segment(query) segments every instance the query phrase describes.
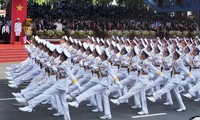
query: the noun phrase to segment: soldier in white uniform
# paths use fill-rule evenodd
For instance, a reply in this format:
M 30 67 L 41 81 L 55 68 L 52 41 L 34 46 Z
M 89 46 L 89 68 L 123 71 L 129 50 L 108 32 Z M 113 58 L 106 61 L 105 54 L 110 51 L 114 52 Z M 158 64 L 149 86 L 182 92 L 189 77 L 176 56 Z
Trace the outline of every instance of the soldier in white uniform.
M 187 74 L 188 76 L 188 80 L 192 80 L 193 78 L 192 74 L 189 72 L 183 64 L 182 60 L 180 58 L 181 54 L 177 49 L 176 51 L 173 56 L 173 57 L 175 61 L 173 65 L 174 74 L 173 74 L 172 78 L 170 78 L 168 83 L 161 89 L 155 92 L 154 92 L 152 97 L 147 97 L 150 101 L 154 102 L 161 96 L 167 92 L 173 89 L 176 97 L 179 104 L 180 109 L 177 109 L 177 112 L 185 111 L 186 109 L 185 105 L 184 104 L 181 96 L 179 92 L 179 88 L 181 81 L 182 77 L 183 79 L 182 73 L 183 75 Z
M 81 102 L 91 96 L 98 93 L 102 93 L 104 108 L 104 116 L 100 117 L 100 119 L 110 119 L 112 118 L 110 108 L 109 100 L 108 98 L 109 92 L 107 88 L 114 82 L 111 81 L 113 81 L 121 88 L 122 88 L 121 84 L 120 84 L 118 79 L 114 73 L 111 68 L 111 66 L 107 61 L 107 60 L 110 56 L 109 53 L 104 51 L 102 54 L 101 53 L 99 49 L 98 51 L 101 55 L 101 57 L 102 62 L 98 68 L 97 68 L 95 73 L 97 73 L 99 77 L 99 78 L 100 83 L 87 90 L 81 94 L 77 97 L 76 96 L 76 101 L 72 102 L 68 102 L 69 105 L 76 107 L 78 107 Z M 109 76 L 110 74 L 110 78 Z
M 183 95 L 188 98 L 191 98 L 197 96 L 197 100 L 196 98 L 195 101 L 200 101 L 200 96 L 199 98 L 200 94 L 200 76 L 199 72 L 200 70 L 199 66 L 200 68 L 200 64 L 199 61 L 200 63 L 199 52 L 200 52 L 199 47 L 197 47 L 193 50 L 192 55 L 193 53 L 193 58 L 191 62 L 190 61 L 191 68 L 191 72 L 194 76 L 195 78 L 195 82 L 196 84 L 189 89 L 188 92 L 189 93 L 183 94 Z
M 139 63 L 138 58 L 139 60 L 138 53 L 139 55 L 138 50 L 136 47 L 134 49 L 130 51 L 129 55 L 131 59 L 128 67 L 127 68 L 128 75 L 125 79 L 121 80 L 120 79 L 120 83 L 121 83 L 123 87 L 128 85 L 131 84 L 129 85 L 134 86 L 135 82 L 137 81 L 138 77 L 137 65 L 139 64 L 138 61 Z M 134 102 L 135 102 L 134 106 L 130 107 L 133 108 L 141 108 L 141 104 L 139 100 L 139 94 L 135 94 L 134 97 Z M 111 85 L 113 86 L 109 87 L 110 92 L 116 91 L 120 88 L 116 85 Z
M 20 18 L 17 18 L 17 21 L 14 25 L 14 29 L 16 42 L 17 40 L 18 42 L 22 31 L 22 23 L 20 22 Z
M 66 89 L 68 88 L 69 84 L 69 79 L 66 77 L 70 76 L 68 77 L 73 81 L 78 81 L 72 73 L 68 64 L 67 60 L 70 56 L 69 52 L 66 50 L 64 50 L 62 54 L 60 60 L 61 58 L 62 63 L 58 66 L 54 66 L 51 68 L 55 71 L 57 71 L 57 79 L 58 77 L 56 84 L 53 85 L 53 86 L 46 90 L 40 95 L 28 101 L 28 106 L 21 108 L 18 109 L 25 112 L 32 112 L 33 108 L 34 107 L 43 101 L 47 99 L 53 95 L 57 93 L 62 104 L 62 108 L 64 115 L 64 119 L 67 120 L 71 120 L 69 113 L 68 103 L 67 105 L 66 100 Z
M 140 65 L 137 65 L 137 70 L 138 68 L 141 72 L 141 73 L 138 77 L 137 81 L 136 81 L 134 86 L 128 91 L 128 93 L 122 96 L 117 99 L 111 99 L 111 103 L 112 102 L 115 104 L 120 105 L 118 104 L 122 103 L 128 99 L 132 96 L 138 93 L 140 94 L 140 98 L 142 105 L 142 111 L 141 111 L 137 113 L 141 115 L 146 114 L 148 114 L 147 103 L 146 104 L 145 88 L 148 84 L 149 82 L 149 78 L 148 73 L 150 72 L 147 66 L 149 63 L 148 58 L 149 56 L 147 51 L 143 50 L 142 52 L 141 50 L 141 57 L 140 55 L 141 60 Z

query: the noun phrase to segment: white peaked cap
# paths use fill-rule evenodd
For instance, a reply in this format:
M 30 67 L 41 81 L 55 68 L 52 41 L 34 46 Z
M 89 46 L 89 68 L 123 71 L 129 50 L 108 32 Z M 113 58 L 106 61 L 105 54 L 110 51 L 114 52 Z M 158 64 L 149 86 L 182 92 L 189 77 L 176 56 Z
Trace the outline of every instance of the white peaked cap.
M 105 52 L 108 58 L 112 57 L 111 56 L 108 50 L 109 49 L 105 49 Z
M 49 48 L 51 43 L 48 41 L 46 41 L 46 45 L 48 49 Z
M 40 38 L 37 36 L 34 37 L 37 42 Z
M 146 48 L 146 44 L 144 43 L 143 39 L 141 39 L 142 43 L 142 44 L 144 47 L 145 48 Z
M 82 44 L 80 40 L 79 42 L 78 42 L 81 47 L 82 45 Z
M 180 41 L 180 38 L 178 37 L 175 38 L 177 39 L 175 40 Z
M 135 51 L 136 55 L 139 55 L 139 50 L 137 46 L 134 46 L 133 50 Z
M 115 40 L 116 39 L 115 36 L 111 36 L 113 37 L 111 38 Z
M 187 44 L 187 41 L 185 37 L 183 39 L 186 44 Z
M 49 47 L 49 49 L 53 52 L 56 48 L 54 44 L 50 44 Z
M 129 39 L 125 39 L 127 40 L 130 45 L 131 43 Z
M 133 38 L 137 41 L 138 41 L 138 38 L 137 37 Z
M 150 56 L 148 51 L 145 49 L 144 49 L 140 52 L 143 52 L 149 56 Z
M 133 42 L 135 45 L 139 45 L 138 44 L 134 39 Z
M 84 42 L 83 45 L 84 49 L 87 49 L 88 48 L 88 44 Z
M 92 52 L 94 49 L 95 48 L 91 45 L 89 45 L 89 48 Z
M 153 40 L 151 38 L 150 43 L 154 44 Z
M 57 46 L 56 49 L 56 50 L 60 55 L 62 53 L 62 49 L 61 48 Z
M 100 39 L 103 44 L 105 43 L 103 39 L 102 38 Z
M 197 36 L 194 37 L 199 41 L 200 41 L 200 38 Z
M 37 42 L 42 43 L 43 43 L 43 40 L 41 39 Z
M 190 39 L 190 40 L 193 44 L 193 39 L 191 38 Z
M 111 42 L 114 47 L 118 45 L 113 41 Z
M 161 40 L 159 38 L 158 42 L 161 47 L 162 45 Z
M 178 43 L 177 39 L 174 39 L 174 40 L 178 45 Z
M 119 37 L 116 37 L 117 41 L 120 41 Z
M 178 53 L 181 57 L 181 52 L 180 51 L 176 49 L 176 53 Z
M 79 44 L 78 43 L 77 39 L 74 39 L 75 44 Z
M 185 46 L 188 47 L 191 52 L 193 50 L 191 46 L 189 45 Z
M 130 52 L 129 48 L 126 46 L 124 46 L 124 47 L 128 54 Z
M 102 52 L 99 46 L 95 46 L 95 48 L 98 54 L 101 55 L 102 53 Z
M 92 42 L 95 42 L 95 40 L 93 36 L 92 38 Z
M 167 49 L 169 52 L 170 54 L 171 52 L 171 47 L 169 46 L 168 45 Z
M 42 42 L 41 39 L 38 39 L 37 42 L 40 43 Z
M 98 44 L 100 41 L 100 40 L 97 36 L 96 40 Z
M 46 45 L 47 42 L 44 40 L 42 42 L 43 45 Z
M 125 41 L 123 37 L 121 37 L 121 40 L 124 44 L 125 42 Z
M 169 38 L 169 40 L 172 44 L 172 39 Z
M 119 44 L 116 45 L 118 50 L 121 51 L 122 50 Z
M 110 47 L 110 43 L 108 39 L 107 38 L 106 42 Z
M 153 51 L 154 48 L 154 44 L 152 43 L 150 43 L 150 47 L 151 47 Z
M 64 49 L 63 51 L 64 55 L 68 57 L 69 59 L 71 57 L 70 54 L 67 49 Z
M 68 38 L 65 34 L 64 39 L 67 40 L 68 40 Z
M 90 36 L 86 36 L 90 39 L 92 38 Z
M 74 41 L 71 36 L 70 38 L 69 36 L 69 40 L 73 43 Z
M 192 44 L 198 45 L 196 41 Z
M 145 38 L 144 40 L 146 44 L 148 44 L 148 40 Z
M 160 45 L 157 46 L 160 52 L 162 52 L 162 49 Z

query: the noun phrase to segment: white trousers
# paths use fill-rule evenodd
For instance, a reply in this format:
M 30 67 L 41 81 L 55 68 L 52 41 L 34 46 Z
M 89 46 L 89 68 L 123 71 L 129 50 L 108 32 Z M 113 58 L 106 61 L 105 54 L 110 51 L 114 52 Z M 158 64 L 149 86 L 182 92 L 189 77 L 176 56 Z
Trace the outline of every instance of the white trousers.
M 80 95 L 76 97 L 77 102 L 80 103 L 90 97 L 96 94 L 102 93 L 103 102 L 104 110 L 104 115 L 111 115 L 110 108 L 110 106 L 108 96 L 110 93 L 108 89 L 106 88 L 108 87 L 100 84 L 98 84 L 94 86 L 82 93 Z
M 43 101 L 47 99 L 56 94 L 58 94 L 59 99 L 62 105 L 62 110 L 64 113 L 64 119 L 67 120 L 71 120 L 69 112 L 69 108 L 67 103 L 66 100 L 66 90 L 64 90 L 61 86 L 61 84 L 66 83 L 65 82 L 65 81 L 62 83 L 62 80 L 61 82 L 57 81 L 57 83 L 53 85 L 53 86 L 46 90 L 40 95 L 34 98 L 29 101 L 28 102 L 28 103 L 30 107 L 34 107 Z
M 146 84 L 142 83 L 141 81 L 137 81 L 133 87 L 128 91 L 128 93 L 119 98 L 118 99 L 120 103 L 123 103 L 124 102 L 134 95 L 136 95 L 138 92 L 139 94 L 142 105 L 142 111 L 146 112 L 147 114 L 148 112 L 146 98 L 145 94 L 145 90 Z M 137 101 L 136 104 L 138 104 L 141 102 Z M 135 99 L 138 100 L 138 98 Z M 138 97 L 137 95 L 136 97 Z
M 36 96 L 40 95 L 41 94 L 46 90 L 51 87 L 56 83 L 56 77 L 54 76 L 50 76 L 47 81 L 43 84 L 39 86 L 35 89 L 33 91 L 27 92 L 23 94 L 24 97 L 27 101 L 35 97 Z
M 15 31 L 15 36 L 20 36 L 21 31 Z
M 178 102 L 180 108 L 185 109 L 186 108 L 184 104 L 181 96 L 179 92 L 179 84 L 172 82 L 168 82 L 163 88 L 159 90 L 154 93 L 153 94 L 154 98 L 157 99 L 164 94 L 173 89 L 175 95 Z

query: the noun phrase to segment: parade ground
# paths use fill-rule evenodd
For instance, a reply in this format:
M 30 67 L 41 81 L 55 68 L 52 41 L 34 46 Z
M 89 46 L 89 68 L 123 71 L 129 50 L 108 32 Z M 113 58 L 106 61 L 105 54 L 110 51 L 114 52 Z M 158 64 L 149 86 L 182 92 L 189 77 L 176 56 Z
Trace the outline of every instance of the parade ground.
M 132 109 L 130 108 L 133 103 L 131 99 L 129 100 L 129 104 L 122 104 L 118 106 L 111 103 L 112 120 L 189 120 L 191 117 L 200 115 L 200 102 L 194 102 L 193 100 L 189 99 L 183 97 L 183 100 L 187 108 L 187 110 L 182 112 L 176 112 L 178 105 L 174 96 L 173 95 L 174 105 L 172 106 L 165 106 L 162 104 L 165 99 L 163 95 L 163 99 L 154 103 L 148 101 L 148 105 L 149 113 L 148 115 L 139 115 L 138 117 L 137 112 L 141 110 L 139 109 Z M 25 113 L 18 110 L 18 108 L 22 105 L 19 103 L 17 103 L 11 93 L 14 92 L 18 92 L 28 84 L 29 83 L 25 83 L 22 85 L 17 89 L 12 89 L 7 86 L 8 82 L 5 77 L 5 66 L 9 66 L 14 63 L 1 63 L 0 66 L 0 91 L 4 91 L 0 93 L 0 120 L 63 120 L 63 117 L 53 117 L 52 113 L 55 113 L 55 111 L 47 111 L 47 107 L 49 107 L 49 105 L 40 105 L 36 107 L 32 113 Z M 98 116 L 103 114 L 101 113 L 92 113 L 91 110 L 95 108 L 90 107 L 86 107 L 87 102 L 84 102 L 80 104 L 79 108 L 76 108 L 70 107 L 71 120 L 99 120 Z

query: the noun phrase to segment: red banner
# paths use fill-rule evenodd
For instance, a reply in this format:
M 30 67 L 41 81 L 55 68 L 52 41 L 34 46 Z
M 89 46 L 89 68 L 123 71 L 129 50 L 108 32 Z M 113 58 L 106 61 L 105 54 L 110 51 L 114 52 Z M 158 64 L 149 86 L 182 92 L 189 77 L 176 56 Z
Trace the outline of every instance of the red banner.
M 20 21 L 22 24 L 25 20 L 27 16 L 27 0 L 12 0 L 11 7 L 12 5 L 11 10 L 11 20 L 12 24 L 11 29 L 11 34 L 10 43 L 13 44 L 14 44 L 15 40 L 16 42 L 15 38 L 14 25 L 18 17 L 19 19 L 20 17 Z M 20 39 L 21 43 L 23 43 L 23 39 L 24 35 L 23 29 L 20 35 Z

